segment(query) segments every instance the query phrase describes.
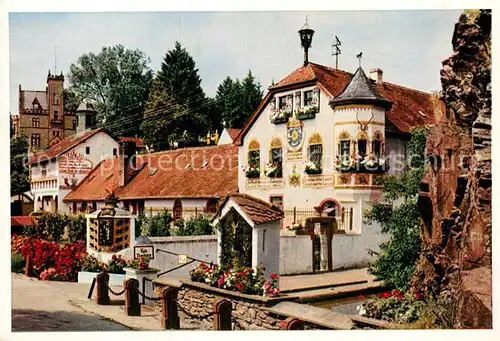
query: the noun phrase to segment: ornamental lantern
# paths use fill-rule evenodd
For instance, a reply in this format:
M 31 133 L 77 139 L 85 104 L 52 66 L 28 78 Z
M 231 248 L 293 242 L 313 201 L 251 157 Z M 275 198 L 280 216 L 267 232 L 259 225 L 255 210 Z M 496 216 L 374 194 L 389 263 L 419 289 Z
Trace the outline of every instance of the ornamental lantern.
M 306 18 L 306 22 L 302 28 L 298 31 L 300 37 L 301 43 L 302 48 L 303 46 L 304 52 L 304 66 L 308 64 L 308 50 L 311 46 L 313 36 L 315 31 L 311 28 L 309 26 L 307 22 L 307 15 Z

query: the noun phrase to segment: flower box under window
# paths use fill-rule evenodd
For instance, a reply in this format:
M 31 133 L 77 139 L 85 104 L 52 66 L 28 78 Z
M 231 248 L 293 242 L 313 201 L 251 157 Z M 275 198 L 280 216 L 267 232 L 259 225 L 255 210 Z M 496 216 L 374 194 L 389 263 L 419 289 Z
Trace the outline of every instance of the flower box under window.
M 298 109 L 296 113 L 296 118 L 300 120 L 313 119 L 319 111 L 319 108 L 317 107 L 313 107 L 309 106 L 311 107 L 306 107 Z
M 279 124 L 288 122 L 289 117 L 291 117 L 291 112 L 289 111 L 277 110 L 271 117 L 271 122 L 274 124 Z

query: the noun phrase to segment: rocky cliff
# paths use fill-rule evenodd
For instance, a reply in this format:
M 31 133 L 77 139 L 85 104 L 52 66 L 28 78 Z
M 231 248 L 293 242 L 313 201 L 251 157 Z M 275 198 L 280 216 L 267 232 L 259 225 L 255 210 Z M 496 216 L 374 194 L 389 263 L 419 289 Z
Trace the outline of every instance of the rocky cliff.
M 492 185 L 491 162 L 491 10 L 464 11 L 455 27 L 452 42 L 454 53 L 442 63 L 441 77 L 442 87 L 442 99 L 446 106 L 446 112 L 439 124 L 431 129 L 428 136 L 426 151 L 430 161 L 421 186 L 419 205 L 422 217 L 421 231 L 422 243 L 422 252 L 412 283 L 412 289 L 432 293 L 439 297 L 448 297 L 453 303 L 451 307 L 455 328 L 492 328 L 491 304 L 492 277 L 491 260 L 491 246 L 492 208 L 491 203 Z

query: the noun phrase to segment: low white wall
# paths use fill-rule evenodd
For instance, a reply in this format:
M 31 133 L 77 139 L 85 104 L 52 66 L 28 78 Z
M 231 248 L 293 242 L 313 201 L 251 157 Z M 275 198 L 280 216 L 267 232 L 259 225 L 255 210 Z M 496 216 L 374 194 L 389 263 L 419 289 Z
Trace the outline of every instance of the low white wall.
M 178 256 L 168 254 L 161 252 L 156 252 L 159 249 L 180 254 L 184 254 L 204 261 L 208 264 L 212 262 L 217 265 L 217 236 L 191 236 L 187 237 L 149 237 L 153 242 L 155 248 L 155 257 L 151 262 L 150 266 L 161 270 L 161 272 L 180 266 Z M 368 255 L 368 249 L 378 250 L 378 245 L 389 238 L 381 233 L 379 225 L 365 226 L 362 235 L 334 235 L 332 242 L 333 258 L 333 269 L 349 268 L 366 266 L 372 257 Z M 280 240 L 280 254 L 279 273 L 283 275 L 287 274 L 312 273 L 312 243 L 309 236 L 296 235 L 286 236 L 281 235 Z M 162 276 L 166 277 L 169 275 L 181 277 L 187 277 L 190 270 L 200 263 L 194 261 L 193 263 Z
M 180 254 L 184 254 L 194 258 L 202 260 L 209 264 L 210 262 L 217 263 L 217 236 L 187 236 L 185 237 L 149 237 L 154 244 L 155 252 L 154 258 L 150 263 L 151 267 L 160 269 L 161 272 L 180 266 L 179 260 L 178 256 L 167 254 L 163 252 L 158 252 L 155 250 L 159 249 Z M 193 262 L 193 263 L 171 272 L 162 276 L 163 277 L 170 275 L 182 277 L 187 277 L 191 269 L 197 266 L 200 262 Z
M 338 234 L 334 235 L 332 240 L 333 266 L 334 270 L 338 269 L 360 267 L 366 266 L 375 257 L 368 255 L 368 250 L 378 251 L 380 244 L 388 239 L 389 235 L 381 233 L 380 225 L 376 224 L 371 225 L 363 225 L 363 234 L 342 235 Z
M 313 267 L 312 260 L 312 244 L 310 236 L 302 235 L 297 236 L 293 235 L 294 236 L 281 236 L 280 241 L 280 274 L 307 273 L 312 272 Z

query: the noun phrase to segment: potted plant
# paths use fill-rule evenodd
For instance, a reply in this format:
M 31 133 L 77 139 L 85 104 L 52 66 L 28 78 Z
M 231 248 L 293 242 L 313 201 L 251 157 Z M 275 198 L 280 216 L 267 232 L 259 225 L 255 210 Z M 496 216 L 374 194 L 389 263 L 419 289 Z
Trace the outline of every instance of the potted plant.
M 155 279 L 157 274 L 161 270 L 154 268 L 149 267 L 150 261 L 149 257 L 145 255 L 138 256 L 139 257 L 128 262 L 126 267 L 124 269 L 126 275 L 126 279 L 133 278 L 138 280 L 139 284 L 139 291 L 147 296 L 151 297 L 155 295 L 154 294 L 151 283 L 147 284 L 145 278 L 149 279 L 149 281 Z M 152 301 L 145 299 L 145 303 L 151 303 Z
M 93 279 L 97 276 L 97 274 L 103 271 L 107 271 L 109 274 L 109 284 L 115 286 L 121 286 L 126 277 L 123 268 L 126 264 L 126 261 L 120 256 L 113 255 L 109 262 L 106 264 L 102 262 L 93 255 L 89 255 L 83 259 L 82 264 L 81 271 L 78 272 L 78 283 L 92 283 Z
M 311 161 L 308 161 L 305 166 L 305 168 L 304 170 L 306 174 L 312 175 L 321 174 L 322 172 L 322 168 L 320 164 L 317 164 Z

